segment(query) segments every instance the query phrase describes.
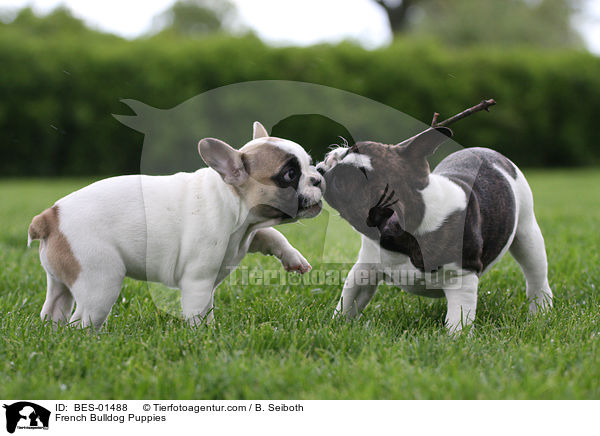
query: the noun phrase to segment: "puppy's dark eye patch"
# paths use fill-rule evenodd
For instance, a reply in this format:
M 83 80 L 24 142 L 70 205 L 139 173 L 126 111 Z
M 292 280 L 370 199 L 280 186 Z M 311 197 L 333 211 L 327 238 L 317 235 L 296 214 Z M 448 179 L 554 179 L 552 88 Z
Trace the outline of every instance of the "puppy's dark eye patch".
M 271 179 L 278 187 L 283 188 L 292 187 L 297 190 L 300 177 L 301 173 L 301 168 L 298 159 L 293 155 L 280 169 Z

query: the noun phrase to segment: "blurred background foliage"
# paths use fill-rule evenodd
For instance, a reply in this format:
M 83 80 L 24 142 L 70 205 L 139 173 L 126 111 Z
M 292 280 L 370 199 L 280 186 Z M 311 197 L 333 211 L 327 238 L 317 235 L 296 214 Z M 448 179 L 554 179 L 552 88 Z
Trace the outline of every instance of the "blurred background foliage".
M 514 46 L 583 48 L 583 40 L 573 25 L 573 16 L 581 11 L 583 0 L 506 0 L 498 1 L 476 0 L 375 0 L 386 11 L 391 28 L 395 34 L 413 34 L 437 39 L 450 46 L 465 47 L 486 44 L 500 45 L 504 47 Z
M 199 94 L 223 85 L 254 80 L 279 79 L 309 82 L 339 88 L 379 101 L 428 123 L 434 110 L 446 117 L 491 96 L 499 102 L 490 115 L 470 117 L 455 127 L 455 140 L 464 146 L 491 146 L 523 166 L 567 166 L 599 164 L 600 152 L 596 115 L 600 112 L 600 58 L 587 52 L 571 18 L 581 5 L 578 0 L 507 0 L 503 1 L 453 0 L 376 0 L 385 10 L 396 37 L 389 46 L 370 51 L 351 41 L 335 45 L 323 44 L 304 48 L 268 46 L 241 24 L 232 3 L 213 0 L 180 1 L 155 19 L 151 33 L 131 41 L 89 28 L 63 7 L 41 17 L 28 8 L 5 14 L 0 21 L 0 172 L 3 176 L 106 175 L 139 172 L 143 135 L 121 124 L 111 115 L 132 113 L 120 100 L 133 99 L 161 109 L 169 109 Z M 320 115 L 296 115 L 275 125 L 276 135 L 294 139 L 312 151 L 314 159 L 320 159 L 338 135 L 347 135 L 344 127 Z

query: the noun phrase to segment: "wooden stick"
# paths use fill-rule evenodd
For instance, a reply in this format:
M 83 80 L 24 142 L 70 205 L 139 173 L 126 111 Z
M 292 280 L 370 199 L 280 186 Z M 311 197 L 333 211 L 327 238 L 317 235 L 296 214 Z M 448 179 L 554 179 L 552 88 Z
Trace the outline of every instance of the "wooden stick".
M 438 123 L 437 119 L 439 115 L 437 112 L 434 115 L 431 127 L 441 127 L 446 126 L 466 117 L 474 113 L 479 111 L 484 110 L 489 112 L 489 107 L 495 105 L 496 101 L 494 99 L 482 100 L 479 104 L 478 104 L 459 113 L 445 120 Z

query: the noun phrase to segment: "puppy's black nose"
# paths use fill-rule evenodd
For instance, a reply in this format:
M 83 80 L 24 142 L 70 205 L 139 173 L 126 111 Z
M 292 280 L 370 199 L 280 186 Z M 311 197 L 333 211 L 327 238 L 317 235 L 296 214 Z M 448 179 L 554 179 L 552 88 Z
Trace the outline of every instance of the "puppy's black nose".
M 320 177 L 310 177 L 310 181 L 313 186 L 319 186 L 321 184 L 322 180 L 322 178 Z
M 325 173 L 325 169 L 324 171 L 323 167 L 317 167 L 316 170 L 317 168 L 317 172 L 318 172 L 322 175 L 326 174 Z

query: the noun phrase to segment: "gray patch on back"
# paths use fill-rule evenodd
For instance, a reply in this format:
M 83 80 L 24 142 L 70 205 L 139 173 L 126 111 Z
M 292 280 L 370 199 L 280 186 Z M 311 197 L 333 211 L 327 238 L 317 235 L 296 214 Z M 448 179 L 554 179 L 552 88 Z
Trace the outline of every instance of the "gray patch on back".
M 470 253 L 474 256 L 481 244 L 480 259 L 483 270 L 499 256 L 508 243 L 515 227 L 516 219 L 516 200 L 511 185 L 505 177 L 496 167 L 503 169 L 507 174 L 516 179 L 517 173 L 515 165 L 507 158 L 495 151 L 483 148 L 470 148 L 452 154 L 442 161 L 432 173 L 443 175 L 456 183 L 464 189 L 469 199 L 467 214 L 468 218 L 465 223 L 463 249 L 464 254 Z M 469 265 L 468 256 L 463 255 L 463 268 Z
M 433 173 L 444 175 L 449 174 L 470 174 L 473 180 L 479 171 L 479 166 L 484 163 L 491 165 L 496 165 L 506 171 L 512 177 L 516 180 L 517 176 L 516 165 L 503 155 L 491 149 L 479 147 L 464 149 L 451 154 L 445 159 L 434 169 Z

